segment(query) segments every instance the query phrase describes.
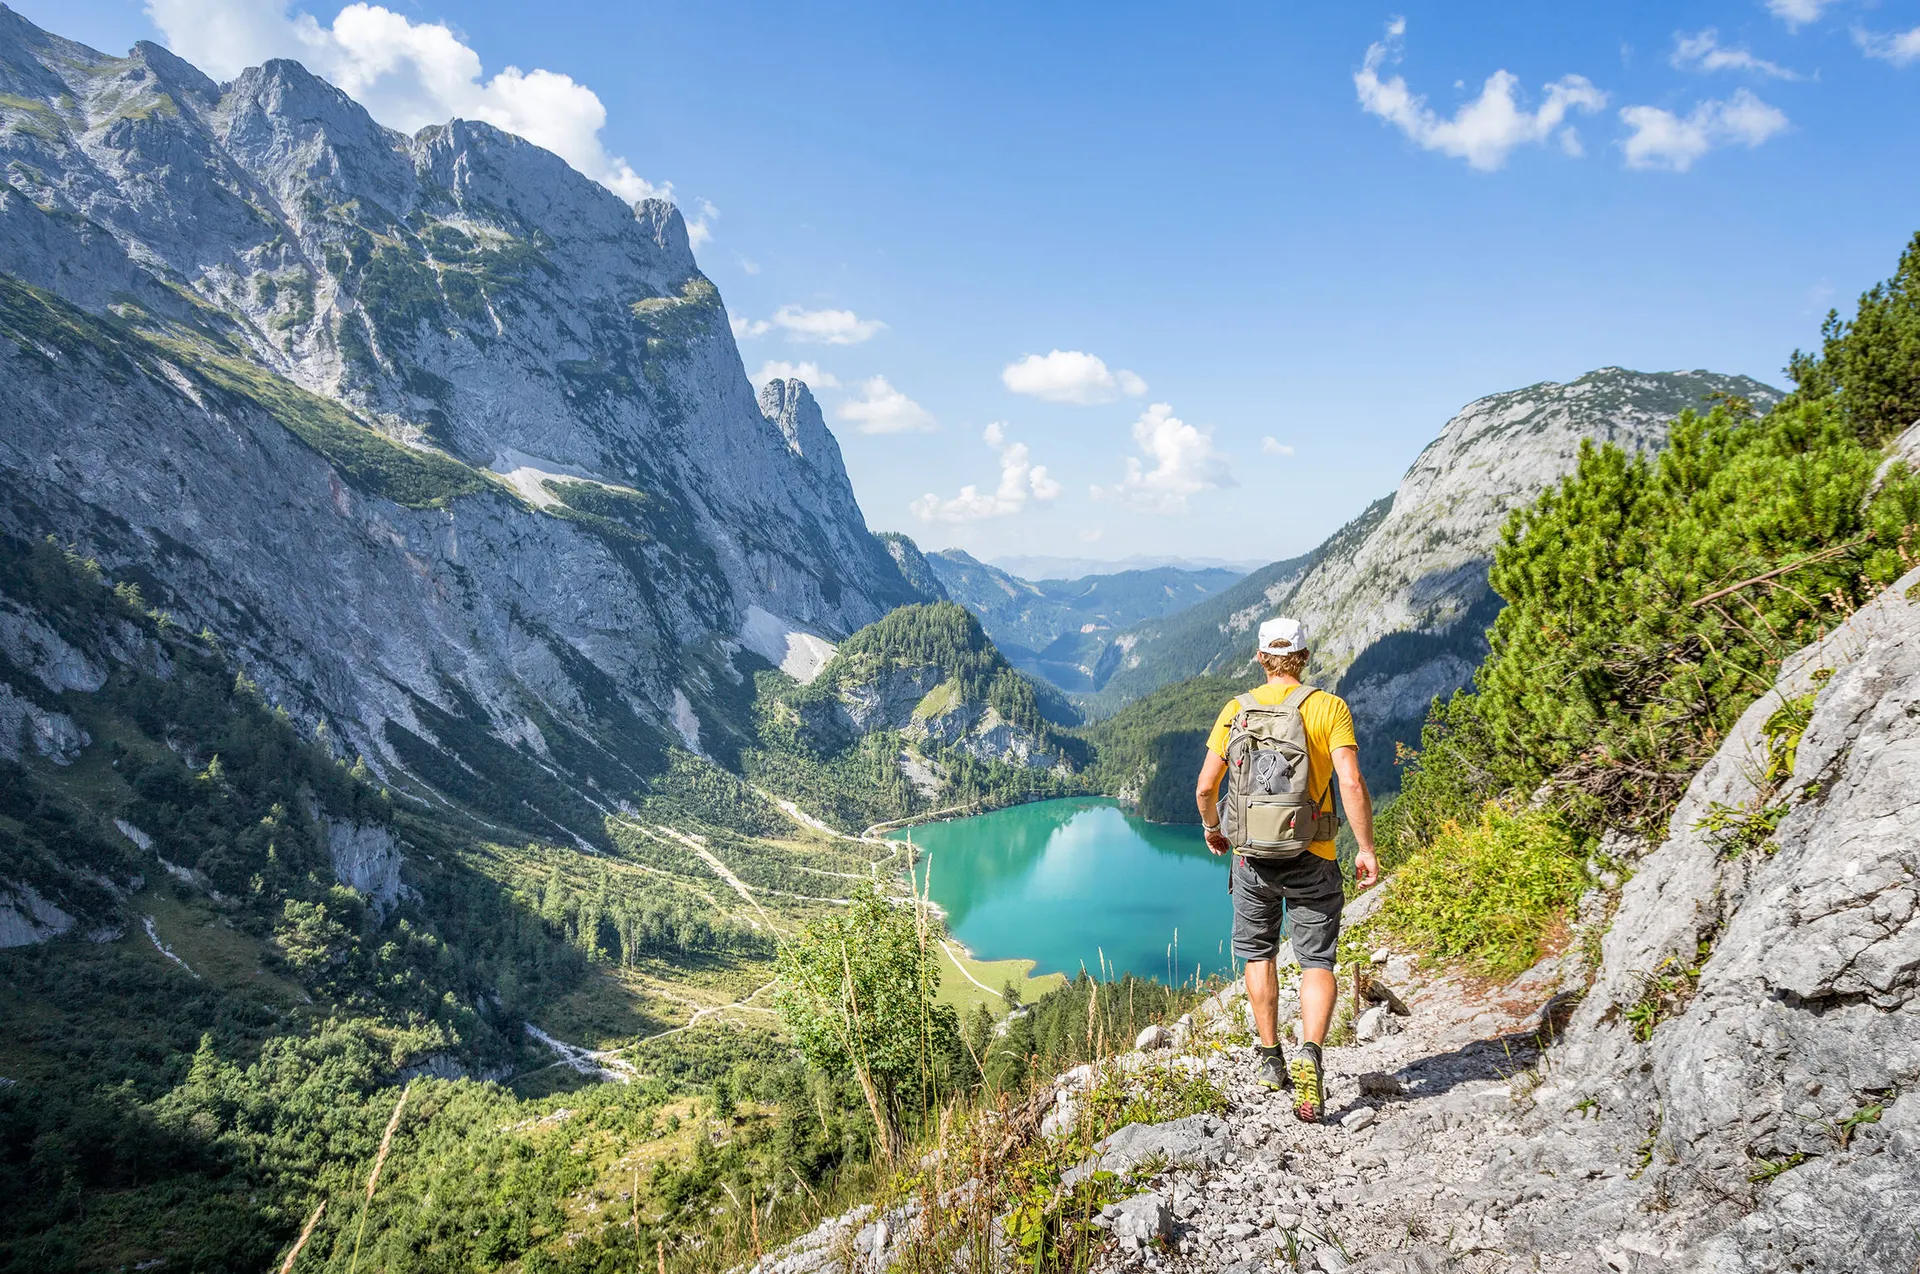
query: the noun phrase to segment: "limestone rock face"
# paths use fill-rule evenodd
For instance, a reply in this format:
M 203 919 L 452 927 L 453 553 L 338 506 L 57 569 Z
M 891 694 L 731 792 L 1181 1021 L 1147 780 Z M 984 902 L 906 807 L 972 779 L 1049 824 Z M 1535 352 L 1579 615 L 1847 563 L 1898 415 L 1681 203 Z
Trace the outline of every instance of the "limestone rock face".
M 851 489 L 837 441 L 826 426 L 823 416 L 807 385 L 798 379 L 773 379 L 761 389 L 758 401 L 762 415 L 779 427 L 792 452 L 806 459 L 824 483 Z
M 389 829 L 381 825 L 356 823 L 325 816 L 323 820 L 329 853 L 336 880 L 368 897 L 375 909 L 384 912 L 398 902 L 407 888 L 402 882 L 400 872 L 405 860 Z
M 211 629 L 272 697 L 392 778 L 448 783 L 491 750 L 538 756 L 594 804 L 632 789 L 694 720 L 739 713 L 731 656 L 754 613 L 772 630 L 829 642 L 920 596 L 865 526 L 832 437 L 804 384 L 777 381 L 763 410 L 746 378 L 717 289 L 698 271 L 679 212 L 657 200 L 630 207 L 547 152 L 486 124 L 456 120 L 409 137 L 380 127 L 353 100 L 293 62 L 271 61 L 222 86 L 150 43 L 113 59 L 0 12 L 0 429 L 1 529 L 26 538 L 54 535 L 98 560 L 111 579 L 132 573 L 179 623 Z
M 1605 940 L 1602 972 L 1571 1022 L 1542 1106 L 1590 1099 L 1600 1116 L 1557 1144 L 1569 1165 L 1598 1160 L 1624 1137 L 1650 1146 L 1651 1156 L 1638 1178 L 1613 1178 L 1586 1197 L 1572 1224 L 1597 1236 L 1652 1198 L 1673 1214 L 1655 1235 L 1668 1270 L 1902 1269 L 1919 1256 L 1912 1220 L 1920 1204 L 1920 779 L 1920 572 L 1913 572 L 1827 637 L 1787 661 L 1774 689 L 1750 707 L 1676 809 L 1668 840 L 1638 864 Z M 1766 721 L 1790 702 L 1809 710 L 1790 780 L 1776 793 L 1756 792 Z M 1768 842 L 1739 851 L 1702 823 L 1711 810 L 1751 813 L 1762 804 L 1791 807 Z M 1628 1018 L 1660 976 L 1693 985 L 1684 1013 L 1655 1025 L 1645 1041 Z

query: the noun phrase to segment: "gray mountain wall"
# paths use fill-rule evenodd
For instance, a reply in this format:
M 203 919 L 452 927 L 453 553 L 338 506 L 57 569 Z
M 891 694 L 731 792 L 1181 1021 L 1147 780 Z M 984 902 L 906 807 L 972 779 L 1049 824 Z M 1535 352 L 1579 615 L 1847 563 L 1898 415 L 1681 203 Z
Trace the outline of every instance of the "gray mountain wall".
M 612 800 L 655 762 L 682 694 L 712 734 L 739 724 L 736 651 L 747 628 L 842 636 L 920 594 L 866 528 L 833 439 L 802 384 L 756 403 L 715 288 L 697 269 L 679 213 L 658 200 L 630 207 L 547 152 L 489 126 L 460 120 L 407 137 L 379 126 L 354 102 L 295 63 L 276 60 L 220 86 L 153 44 L 116 59 L 50 35 L 0 7 L 0 418 L 0 526 L 17 536 L 59 535 L 147 589 L 149 600 L 229 643 L 271 694 L 389 772 L 425 777 L 419 759 L 506 748 Z

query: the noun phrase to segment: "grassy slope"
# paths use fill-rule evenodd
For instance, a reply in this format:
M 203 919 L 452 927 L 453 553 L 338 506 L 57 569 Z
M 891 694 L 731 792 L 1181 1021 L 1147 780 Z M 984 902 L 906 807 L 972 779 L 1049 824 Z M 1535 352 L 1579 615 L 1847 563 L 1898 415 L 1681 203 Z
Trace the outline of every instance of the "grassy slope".
M 983 1004 L 997 1016 L 1003 1016 L 1007 1008 L 1000 989 L 1011 982 L 1022 1003 L 1031 1003 L 1043 995 L 1067 985 L 1068 978 L 1058 973 L 1035 976 L 1036 961 L 1026 959 L 983 961 L 972 958 L 958 943 L 943 944 L 942 982 L 937 995 L 937 1002 L 954 1006 L 964 1017 L 974 1006 Z

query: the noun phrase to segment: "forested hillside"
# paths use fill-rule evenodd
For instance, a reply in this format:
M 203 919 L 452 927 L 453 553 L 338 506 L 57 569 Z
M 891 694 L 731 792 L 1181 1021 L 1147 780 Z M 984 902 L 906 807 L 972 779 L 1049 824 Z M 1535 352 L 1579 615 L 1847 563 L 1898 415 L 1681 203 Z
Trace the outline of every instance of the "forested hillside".
M 773 669 L 756 675 L 759 745 L 745 760 L 754 780 L 851 830 L 935 808 L 990 805 L 1082 790 L 1075 773 L 1088 759 L 1087 747 L 1057 725 L 1070 706 L 1011 667 L 970 612 L 951 601 L 900 608 L 841 643 L 830 661 L 805 685 Z

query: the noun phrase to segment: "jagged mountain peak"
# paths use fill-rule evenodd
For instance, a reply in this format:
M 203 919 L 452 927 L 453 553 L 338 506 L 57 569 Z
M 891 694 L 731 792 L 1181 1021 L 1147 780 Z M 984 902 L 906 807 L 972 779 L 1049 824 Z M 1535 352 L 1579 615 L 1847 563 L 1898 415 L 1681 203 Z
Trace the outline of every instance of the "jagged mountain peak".
M 790 449 L 807 460 L 819 472 L 831 481 L 844 482 L 847 478 L 839 446 L 826 424 L 821 410 L 805 382 L 795 378 L 783 379 L 775 378 L 762 387 L 758 397 L 760 412 L 780 429 Z
M 587 810 L 629 790 L 699 718 L 723 734 L 741 710 L 731 659 L 750 625 L 841 638 L 920 594 L 867 528 L 818 405 L 796 382 L 783 422 L 761 414 L 715 286 L 698 270 L 682 215 L 662 199 L 630 205 L 543 149 L 483 122 L 453 120 L 409 136 L 381 126 L 354 100 L 295 61 L 272 60 L 220 86 L 157 47 L 119 59 L 55 38 L 6 10 L 0 16 L 0 411 L 0 466 L 8 480 L 0 531 L 81 544 L 117 574 L 130 571 L 180 621 L 213 631 L 269 693 L 392 775 L 449 791 L 529 753 L 587 802 L 550 801 L 548 814 L 592 835 Z
M 168 90 L 204 107 L 216 105 L 222 96 L 220 85 L 184 59 L 155 42 L 142 40 L 135 43 L 129 55 L 129 60 L 136 61 L 150 69 Z

